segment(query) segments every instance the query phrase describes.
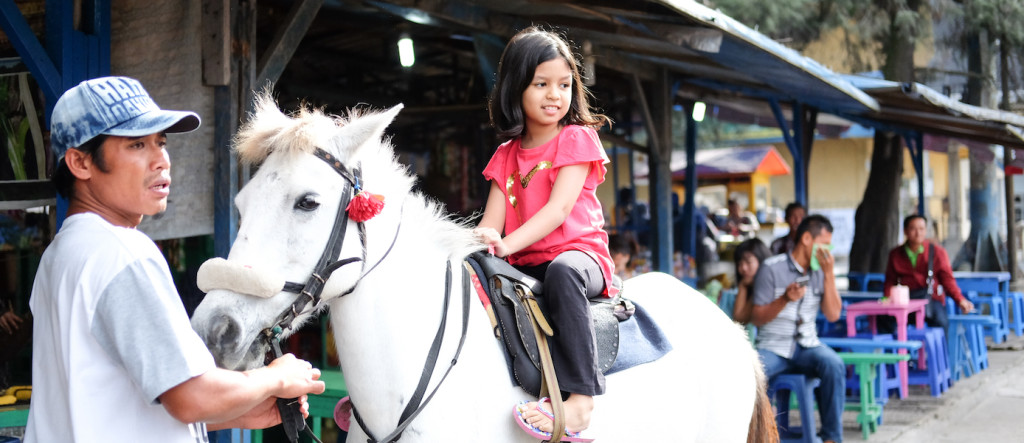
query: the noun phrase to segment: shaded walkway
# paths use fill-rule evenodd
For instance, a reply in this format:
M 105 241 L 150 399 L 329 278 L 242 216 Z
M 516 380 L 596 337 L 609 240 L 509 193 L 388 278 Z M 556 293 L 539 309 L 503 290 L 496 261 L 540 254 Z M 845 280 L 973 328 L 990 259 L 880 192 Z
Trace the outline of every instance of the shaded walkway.
M 958 382 L 940 398 L 930 396 L 925 386 L 911 386 L 911 396 L 903 400 L 891 399 L 885 408 L 883 425 L 869 438 L 871 442 L 917 443 L 954 443 L 979 441 L 994 442 L 1024 442 L 1024 420 L 1020 420 L 1024 407 L 1024 338 L 1011 335 L 1007 342 L 999 345 L 989 345 L 990 367 L 977 375 Z M 861 441 L 858 428 L 847 426 L 843 431 L 847 442 Z M 844 415 L 844 424 L 855 424 L 855 415 Z

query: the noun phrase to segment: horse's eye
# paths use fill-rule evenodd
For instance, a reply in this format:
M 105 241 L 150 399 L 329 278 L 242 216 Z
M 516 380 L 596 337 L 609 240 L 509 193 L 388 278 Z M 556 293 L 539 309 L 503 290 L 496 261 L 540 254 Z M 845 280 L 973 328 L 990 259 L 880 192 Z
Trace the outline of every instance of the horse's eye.
M 295 205 L 295 209 L 306 211 L 312 211 L 317 209 L 320 205 L 320 203 L 316 201 L 313 194 L 306 194 L 297 199 Z

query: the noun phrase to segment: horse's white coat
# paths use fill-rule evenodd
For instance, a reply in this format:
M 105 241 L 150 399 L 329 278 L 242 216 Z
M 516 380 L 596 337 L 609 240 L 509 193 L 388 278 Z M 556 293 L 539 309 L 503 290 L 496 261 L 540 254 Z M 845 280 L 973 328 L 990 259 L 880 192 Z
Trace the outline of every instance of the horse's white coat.
M 380 136 L 399 109 L 327 125 L 322 114 L 305 112 L 295 119 L 284 117 L 267 98 L 239 138 L 243 158 L 264 161 L 257 174 L 236 199 L 243 219 L 228 260 L 275 270 L 290 281 L 305 282 L 325 246 L 343 185 L 341 177 L 323 162 L 305 152 L 316 145 L 337 155 L 349 167 L 362 166 L 365 190 L 387 196 L 384 212 L 366 222 L 368 263 L 353 263 L 335 272 L 325 288 L 339 355 L 352 400 L 377 439 L 391 432 L 415 387 L 441 317 L 446 260 L 453 262 L 453 290 L 445 337 L 429 394 L 455 354 L 461 328 L 461 258 L 478 247 L 468 229 L 442 216 L 440 207 L 411 191 L 412 179 L 395 160 L 391 145 Z M 754 405 L 759 362 L 742 331 L 705 297 L 670 276 L 654 272 L 625 282 L 625 294 L 654 315 L 675 348 L 660 360 L 608 376 L 606 394 L 597 397 L 591 428 L 584 434 L 604 442 L 744 442 Z M 429 405 L 404 432 L 402 442 L 535 442 L 513 423 L 513 405 L 529 396 L 510 381 L 499 342 L 493 336 L 486 316 L 474 294 L 465 345 L 457 364 Z M 261 365 L 264 349 L 252 342 L 296 298 L 286 293 L 265 299 L 219 290 L 211 292 L 196 311 L 192 322 L 222 366 L 242 369 Z M 354 224 L 350 224 L 341 257 L 359 256 L 362 248 Z M 358 282 L 355 292 L 341 299 L 336 296 L 352 286 L 362 271 L 380 260 L 397 233 L 396 245 L 375 270 Z M 294 208 L 297 198 L 312 193 L 321 206 L 309 213 Z M 367 441 L 355 420 L 349 441 Z M 310 139 L 291 141 L 285 134 Z

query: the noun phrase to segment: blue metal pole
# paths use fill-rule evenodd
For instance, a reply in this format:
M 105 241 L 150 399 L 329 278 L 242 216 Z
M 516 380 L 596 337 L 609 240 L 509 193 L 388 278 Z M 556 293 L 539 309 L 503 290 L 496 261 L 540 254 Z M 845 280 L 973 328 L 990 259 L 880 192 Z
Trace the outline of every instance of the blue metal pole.
M 794 139 L 793 134 L 790 130 L 777 99 L 773 98 L 769 100 L 772 111 L 783 134 L 784 140 L 793 158 L 794 165 L 794 188 L 795 200 L 807 208 L 806 167 L 804 164 L 804 158 L 802 150 Z M 795 122 L 800 119 L 794 119 Z
M 692 110 L 694 104 L 690 102 L 686 108 L 686 131 L 685 136 L 687 165 L 686 165 L 685 188 L 685 199 L 682 212 L 683 221 L 682 240 L 683 253 L 688 255 L 696 260 L 696 229 L 701 228 L 694 224 L 696 207 L 695 202 L 697 183 L 696 163 L 695 156 L 697 148 L 697 122 L 693 119 Z
M 621 224 L 622 220 L 619 218 L 621 203 L 619 193 L 619 162 L 618 147 L 613 145 L 611 150 L 612 154 L 611 158 L 612 168 L 614 196 L 614 211 L 615 219 L 614 232 L 621 232 Z
M 918 195 L 917 214 L 921 215 L 925 215 L 925 198 L 924 185 L 923 162 L 924 153 L 923 152 L 923 134 L 918 132 L 904 134 L 904 141 L 910 154 L 915 171 L 918 190 Z
M 650 144 L 653 154 L 649 159 L 651 186 L 653 192 L 651 196 L 652 214 L 652 248 L 655 270 L 671 274 L 673 270 L 673 254 L 674 250 L 671 188 L 672 116 L 672 102 L 670 76 L 665 68 L 659 70 L 653 93 L 652 113 L 657 123 L 652 138 L 657 138 L 657 143 Z
M 798 102 L 794 102 L 791 110 L 792 124 L 792 131 L 791 138 L 800 158 L 799 168 L 794 171 L 794 190 L 797 196 L 797 199 L 806 209 L 807 205 L 807 173 L 806 169 L 808 161 L 804 147 L 803 132 L 803 118 L 802 105 Z

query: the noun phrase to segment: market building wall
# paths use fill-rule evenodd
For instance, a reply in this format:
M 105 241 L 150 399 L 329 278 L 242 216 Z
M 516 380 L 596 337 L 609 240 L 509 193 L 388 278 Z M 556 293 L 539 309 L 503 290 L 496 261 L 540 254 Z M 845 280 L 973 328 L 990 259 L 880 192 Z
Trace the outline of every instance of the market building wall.
M 201 28 L 201 1 L 187 1 L 113 0 L 111 9 L 111 74 L 138 78 L 160 107 L 167 109 L 190 110 L 200 115 L 203 125 L 193 133 L 169 135 L 167 148 L 172 164 L 172 185 L 167 212 L 145 219 L 138 228 L 156 240 L 212 234 L 214 223 L 213 178 L 214 158 L 213 154 L 214 108 L 213 89 L 203 85 L 202 73 Z

